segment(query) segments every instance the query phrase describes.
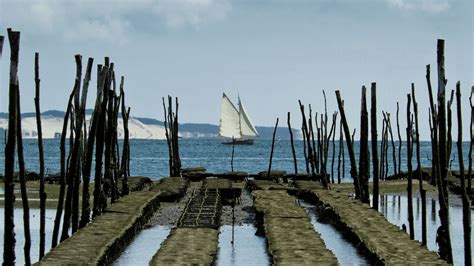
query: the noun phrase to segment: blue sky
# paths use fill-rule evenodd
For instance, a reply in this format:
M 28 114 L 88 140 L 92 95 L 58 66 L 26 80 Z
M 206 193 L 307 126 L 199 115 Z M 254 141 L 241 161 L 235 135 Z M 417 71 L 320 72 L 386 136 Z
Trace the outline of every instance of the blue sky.
M 95 57 L 95 63 L 101 63 L 107 54 L 116 64 L 117 74 L 125 76 L 127 103 L 132 109 L 132 115 L 162 118 L 161 97 L 170 94 L 181 99 L 181 122 L 201 122 L 217 124 L 219 120 L 220 97 L 224 91 L 235 100 L 239 93 L 253 121 L 258 125 L 273 125 L 276 117 L 285 118 L 287 110 L 292 112 L 295 125 L 300 123 L 297 100 L 312 104 L 315 111 L 323 111 L 322 89 L 326 90 L 329 112 L 337 110 L 334 89 L 340 89 L 345 102 L 351 128 L 359 126 L 360 88 L 375 80 L 378 85 L 378 109 L 395 114 L 396 102 L 400 100 L 402 128 L 406 127 L 405 114 L 406 98 L 411 82 L 415 83 L 419 103 L 422 139 L 428 139 L 427 113 L 429 104 L 424 76 L 426 63 L 432 65 L 432 81 L 436 85 L 436 39 L 446 39 L 446 65 L 449 90 L 454 88 L 456 80 L 461 80 L 464 96 L 469 95 L 474 76 L 473 19 L 474 8 L 471 0 L 253 0 L 107 0 L 100 3 L 90 0 L 69 1 L 65 0 L 0 0 L 0 35 L 6 35 L 6 26 L 22 31 L 20 78 L 23 111 L 33 111 L 34 84 L 33 79 L 34 51 L 40 52 L 42 88 L 42 110 L 55 109 L 63 110 L 74 81 L 74 53 L 83 54 L 84 66 L 88 57 Z M 6 44 L 0 64 L 0 111 L 7 111 L 6 89 L 8 84 L 8 68 L 9 48 Z M 468 137 L 469 101 L 464 97 L 465 137 Z

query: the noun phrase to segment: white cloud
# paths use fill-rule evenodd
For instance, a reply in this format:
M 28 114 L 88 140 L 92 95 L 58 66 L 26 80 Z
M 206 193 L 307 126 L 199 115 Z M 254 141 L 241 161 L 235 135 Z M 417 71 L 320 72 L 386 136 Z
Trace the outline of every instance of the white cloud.
M 163 23 L 167 28 L 197 27 L 203 24 L 220 20 L 226 17 L 231 7 L 229 0 L 106 0 L 102 1 L 86 0 L 0 0 L 2 5 L 0 13 L 0 24 L 31 33 L 43 35 L 48 34 L 58 34 L 67 40 L 86 40 L 91 39 L 115 43 L 122 43 L 126 40 L 126 36 L 134 30 L 138 30 L 143 26 L 140 21 L 141 17 L 146 16 L 153 18 L 146 21 L 155 21 Z
M 390 6 L 398 8 L 402 10 L 411 11 L 420 11 L 430 13 L 438 13 L 443 12 L 447 10 L 451 7 L 449 0 L 386 0 Z
M 198 26 L 206 22 L 217 21 L 226 17 L 230 9 L 230 4 L 228 0 L 161 0 L 156 2 L 154 9 L 155 13 L 160 17 L 164 19 L 167 26 L 174 27 L 172 28 L 187 26 Z

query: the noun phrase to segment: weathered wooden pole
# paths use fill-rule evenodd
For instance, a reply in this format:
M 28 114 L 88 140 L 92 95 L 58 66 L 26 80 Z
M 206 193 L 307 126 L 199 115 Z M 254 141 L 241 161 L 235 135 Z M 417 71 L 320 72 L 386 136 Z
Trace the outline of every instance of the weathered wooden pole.
M 177 176 L 181 176 L 181 161 L 179 153 L 179 125 L 178 120 L 179 106 L 178 97 L 175 97 L 175 108 L 174 125 L 173 123 L 174 129 L 174 146 L 175 164 L 176 172 Z
M 74 86 L 69 98 L 64 117 L 60 143 L 60 186 L 58 199 L 58 203 L 55 218 L 52 239 L 52 248 L 56 247 L 58 243 L 58 239 L 61 220 L 63 210 L 65 193 L 66 185 L 66 168 L 67 170 L 66 163 L 66 143 L 67 127 L 69 119 L 70 112 L 69 111 L 71 108 L 76 86 Z
M 472 99 L 472 97 L 474 93 L 474 86 L 472 86 L 471 89 L 471 93 L 469 98 L 471 110 L 470 132 L 469 158 L 468 175 L 468 184 L 467 188 L 469 195 L 472 195 L 472 153 L 473 149 L 474 131 L 474 107 Z
M 362 88 L 361 103 L 360 125 L 361 125 L 360 135 L 360 139 L 359 146 L 360 144 L 359 161 L 359 177 L 361 192 L 361 200 L 362 202 L 370 204 L 370 198 L 368 184 L 370 164 L 369 161 L 369 155 L 368 138 L 369 134 L 368 125 L 368 115 L 366 97 L 366 88 L 364 85 Z
M 346 138 L 347 149 L 348 149 L 351 165 L 351 170 L 350 170 L 353 181 L 355 191 L 355 195 L 356 199 L 361 199 L 361 190 L 359 182 L 358 173 L 355 156 L 354 152 L 353 141 L 353 140 L 350 133 L 349 127 L 347 122 L 343 105 L 339 90 L 335 91 L 338 104 L 339 112 L 340 112 Z
M 124 82 L 124 78 L 122 75 L 120 86 L 120 92 L 122 100 L 121 110 L 124 129 L 124 139 L 122 153 L 121 172 L 123 176 L 122 183 L 122 195 L 129 195 L 128 174 L 128 168 L 127 170 L 128 165 L 130 144 L 129 143 L 129 132 L 128 123 L 130 115 L 130 107 L 126 110 L 125 101 Z
M 301 102 L 299 99 L 299 103 L 302 116 L 303 126 L 303 132 L 306 136 L 307 148 L 307 157 L 311 167 L 311 173 L 314 178 L 315 176 L 315 169 L 313 157 L 313 153 L 311 143 L 311 139 L 310 132 L 309 132 L 306 118 L 304 108 L 304 104 L 303 106 Z
M 8 32 L 8 36 L 11 50 L 10 59 L 9 95 L 9 116 L 7 142 L 5 148 L 5 175 L 4 182 L 5 190 L 4 195 L 5 199 L 4 208 L 4 236 L 3 259 L 3 265 L 15 265 L 15 242 L 16 244 L 14 229 L 14 203 L 15 199 L 14 192 L 14 180 L 13 180 L 15 161 L 15 148 L 17 133 L 17 111 L 18 83 L 18 62 L 19 52 L 20 32 L 12 31 L 9 27 Z
M 390 115 L 390 113 L 387 114 L 388 124 L 388 132 L 390 136 L 391 145 L 392 149 L 392 153 L 393 169 L 393 174 L 396 175 L 397 173 L 397 162 L 396 149 L 393 134 L 391 122 Z M 388 143 L 387 144 L 387 150 L 388 148 Z M 387 141 L 388 142 L 388 138 Z
M 439 137 L 438 141 L 439 155 L 439 167 L 441 183 L 439 187 L 443 188 L 444 200 L 443 209 L 440 213 L 440 218 L 443 222 L 441 224 L 441 229 L 439 234 L 443 240 L 437 243 L 443 242 L 440 252 L 440 256 L 451 264 L 453 260 L 451 244 L 449 228 L 449 193 L 447 184 L 448 164 L 448 160 L 446 122 L 446 107 L 445 92 L 447 81 L 445 77 L 444 54 L 444 40 L 439 39 L 437 43 L 437 55 L 438 77 L 438 125 Z
M 461 88 L 459 80 L 456 85 L 457 114 L 458 122 L 458 139 L 457 143 L 458 149 L 458 155 L 460 175 L 461 187 L 461 194 L 463 205 L 463 216 L 464 238 L 464 253 L 465 265 L 469 266 L 472 265 L 471 240 L 471 205 L 470 200 L 466 191 L 466 188 L 464 172 L 463 149 L 462 144 L 462 117 Z
M 271 177 L 270 176 L 272 164 L 273 154 L 274 149 L 275 137 L 279 121 L 279 118 L 277 118 L 273 133 L 272 140 L 271 152 L 270 155 L 269 166 L 267 174 L 267 178 Z
M 337 124 L 336 126 L 338 112 L 336 110 L 333 115 L 333 119 L 331 128 L 332 136 L 332 154 L 331 173 L 331 177 L 333 185 L 335 183 L 334 178 L 334 169 L 335 159 L 336 149 L 335 140 L 337 128 Z
M 306 173 L 310 173 L 309 164 L 307 153 L 306 142 L 306 136 L 304 128 L 304 120 L 302 123 L 302 129 L 301 127 L 303 139 L 303 151 L 305 162 L 306 169 Z
M 430 184 L 435 185 L 437 184 L 438 172 L 438 167 L 439 161 L 437 161 L 438 151 L 438 147 L 437 143 L 438 139 L 437 126 L 437 111 L 434 103 L 434 99 L 432 89 L 430 77 L 430 66 L 429 63 L 426 67 L 426 78 L 428 91 L 429 95 L 430 105 L 430 124 L 432 121 L 432 127 L 430 127 L 430 133 L 432 140 L 432 170 Z
M 400 179 L 401 169 L 401 158 L 402 144 L 400 127 L 399 120 L 399 102 L 397 102 L 397 110 L 396 115 L 397 125 L 398 143 L 398 163 L 399 161 L 398 167 L 397 174 Z
M 343 130 L 342 121 L 340 121 L 340 125 L 339 144 L 338 163 L 338 184 L 342 183 L 341 182 L 341 166 L 343 155 L 344 149 L 343 134 Z
M 382 180 L 386 179 L 384 177 L 385 170 L 384 172 L 385 164 L 384 166 L 385 150 L 385 138 L 387 127 L 387 123 L 386 116 L 385 112 L 382 111 L 383 116 L 382 125 L 381 141 L 380 146 L 380 158 L 379 177 Z
M 30 224 L 30 220 L 28 198 L 26 183 L 25 174 L 25 165 L 23 149 L 22 129 L 21 122 L 20 94 L 19 89 L 19 84 L 16 87 L 17 98 L 16 96 L 17 103 L 16 105 L 17 111 L 16 117 L 17 121 L 16 127 L 17 126 L 16 136 L 17 140 L 17 149 L 19 172 L 19 179 L 21 188 L 21 192 L 23 211 L 23 223 L 25 239 L 24 250 L 25 265 L 30 265 L 31 263 L 30 257 L 31 243 Z
M 100 110 L 101 111 L 97 114 L 98 118 L 98 124 L 96 134 L 95 166 L 94 187 L 93 210 L 93 217 L 99 216 L 102 212 L 102 202 L 107 199 L 102 187 L 104 182 L 102 173 L 103 159 L 104 147 L 105 129 L 107 106 L 108 96 L 107 81 L 109 78 L 110 71 L 109 70 L 109 66 L 106 59 L 106 64 L 102 68 L 102 78 L 105 82 L 102 84 L 98 84 L 98 90 L 102 90 L 102 100 Z
M 39 190 L 40 198 L 40 238 L 39 259 L 43 258 L 45 251 L 45 218 L 46 196 L 44 184 L 44 158 L 42 136 L 41 111 L 40 110 L 40 89 L 39 66 L 39 53 L 35 53 L 35 99 L 34 97 L 36 116 L 37 128 L 38 146 L 40 166 L 39 177 L 40 175 L 40 192 Z
M 412 144 L 411 146 L 412 132 L 411 107 L 411 99 L 410 94 L 407 94 L 407 126 L 406 130 L 407 136 L 407 152 L 408 174 L 408 184 L 407 188 L 408 208 L 408 213 L 409 231 L 410 239 L 414 240 L 415 236 L 414 230 L 413 211 L 413 207 L 412 184 Z
M 376 84 L 374 81 L 371 85 L 371 139 L 372 155 L 373 177 L 373 201 L 372 208 L 378 211 L 379 197 L 379 177 L 378 168 L 379 164 L 378 160 L 377 129 L 377 107 Z
M 290 112 L 288 112 L 287 115 L 287 123 L 289 131 L 290 136 L 290 140 L 292 151 L 293 158 L 294 164 L 295 174 L 298 174 L 297 160 L 296 155 L 294 144 L 293 135 L 292 129 L 290 121 Z
M 452 146 L 452 105 L 454 101 L 454 90 L 451 90 L 450 99 L 448 100 L 447 107 L 447 136 L 448 140 L 447 141 L 447 165 L 449 169 L 450 167 L 451 158 Z
M 169 163 L 169 172 L 170 176 L 173 176 L 173 160 L 171 142 L 171 132 L 169 132 L 168 127 L 168 115 L 166 106 L 165 99 L 166 98 L 162 97 L 163 106 L 164 114 L 164 120 L 165 134 L 167 142 L 168 147 Z
M 234 160 L 235 144 L 235 140 L 236 139 L 232 138 L 232 146 L 231 161 L 231 172 L 234 172 L 233 162 Z
M 426 207 L 426 192 L 423 187 L 422 168 L 421 164 L 420 139 L 419 134 L 418 111 L 418 104 L 416 100 L 415 89 L 414 83 L 412 83 L 412 94 L 411 92 L 413 102 L 413 106 L 415 118 L 415 136 L 416 150 L 417 170 L 416 170 L 419 181 L 419 189 L 421 197 L 422 203 L 422 241 L 422 245 L 426 247 L 427 241 L 427 230 Z
M 67 174 L 67 187 L 66 198 L 62 231 L 61 237 L 61 241 L 63 241 L 69 237 L 69 229 L 71 226 L 73 234 L 77 230 L 78 224 L 78 219 L 76 225 L 74 202 L 74 187 L 76 183 L 76 178 L 78 178 L 80 166 L 80 137 L 82 134 L 82 120 L 78 121 L 81 112 L 80 110 L 80 106 L 74 106 L 75 117 L 75 134 L 73 144 L 71 151 L 71 157 L 69 162 L 69 166 Z M 75 55 L 76 65 L 76 72 L 75 87 L 74 91 L 76 100 L 76 95 L 79 95 L 82 75 L 82 55 Z M 80 105 L 79 101 L 74 100 L 75 104 Z
M 4 36 L 0 35 L 0 59 L 2 58 L 2 54 L 4 41 Z

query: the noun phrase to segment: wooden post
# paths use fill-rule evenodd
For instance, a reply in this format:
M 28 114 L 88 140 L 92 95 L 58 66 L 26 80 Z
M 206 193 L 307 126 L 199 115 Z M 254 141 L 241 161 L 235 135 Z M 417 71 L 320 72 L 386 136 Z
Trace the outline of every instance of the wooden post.
M 314 178 L 315 176 L 315 170 L 314 165 L 313 154 L 311 144 L 311 138 L 310 133 L 308 129 L 307 122 L 304 109 L 304 104 L 303 106 L 301 102 L 299 99 L 299 103 L 302 116 L 303 124 L 303 132 L 306 136 L 307 148 L 307 157 L 311 167 L 311 173 Z
M 383 116 L 382 125 L 381 141 L 380 146 L 380 164 L 378 168 L 379 168 L 379 177 L 381 180 L 385 180 L 384 177 L 384 172 L 385 164 L 384 166 L 385 150 L 385 137 L 387 128 L 387 123 L 386 116 L 385 112 L 382 111 Z
M 473 129 L 474 123 L 474 108 L 473 104 L 472 97 L 474 93 L 474 86 L 472 86 L 471 89 L 471 93 L 469 98 L 471 110 L 470 132 L 469 158 L 468 175 L 468 184 L 467 188 L 469 195 L 472 195 L 472 158 L 473 144 L 474 136 L 473 132 L 474 128 Z
M 400 179 L 401 169 L 401 157 L 402 145 L 401 134 L 399 120 L 399 104 L 397 101 L 397 110 L 396 114 L 397 124 L 397 130 L 399 143 L 398 152 L 398 161 L 399 161 L 397 174 L 399 177 Z
M 295 150 L 294 144 L 293 135 L 292 129 L 290 121 L 290 112 L 288 112 L 287 117 L 287 122 L 290 136 L 290 140 L 291 144 L 292 152 L 294 163 L 295 174 L 298 174 L 297 160 Z
M 310 173 L 309 166 L 308 158 L 307 154 L 306 143 L 306 136 L 304 128 L 304 121 L 302 122 L 303 124 L 301 130 L 302 130 L 303 142 L 303 150 L 305 162 L 306 169 L 306 173 Z
M 37 128 L 38 144 L 40 167 L 39 175 L 40 177 L 40 192 L 39 190 L 40 198 L 40 238 L 39 259 L 43 258 L 45 251 L 45 217 L 46 197 L 44 185 L 44 158 L 42 136 L 41 114 L 40 107 L 40 89 L 39 66 L 39 54 L 35 52 L 35 99 L 34 97 L 36 116 Z
M 440 256 L 449 263 L 453 261 L 449 227 L 449 195 L 447 183 L 448 164 L 447 151 L 446 113 L 445 89 L 447 81 L 445 77 L 444 54 L 444 40 L 438 40 L 437 45 L 438 84 L 438 125 L 439 137 L 438 141 L 439 155 L 439 170 L 442 184 L 438 184 L 443 189 L 444 199 L 444 206 L 440 213 L 441 217 L 439 218 L 442 220 L 440 234 L 444 242 L 443 247 L 440 247 Z
M 392 148 L 392 152 L 393 170 L 393 174 L 396 175 L 397 173 L 397 162 L 396 149 L 393 134 L 391 122 L 390 115 L 388 112 L 387 116 L 388 122 L 388 132 L 390 136 L 390 139 Z M 388 143 L 387 144 L 387 150 L 388 148 Z M 387 141 L 388 142 L 388 138 Z
M 235 144 L 235 140 L 236 139 L 232 138 L 232 146 L 231 161 L 231 172 L 234 172 L 233 162 L 234 158 Z
M 130 107 L 126 110 L 125 101 L 124 82 L 124 78 L 122 75 L 120 86 L 120 92 L 122 100 L 121 110 L 124 129 L 124 139 L 122 152 L 121 173 L 123 175 L 122 184 L 122 195 L 129 195 L 128 175 L 127 162 L 129 159 L 128 154 L 129 156 L 129 133 L 128 124 L 130 112 Z
M 410 107 L 411 109 L 411 99 L 410 94 L 407 94 L 407 130 L 406 128 L 407 136 L 407 152 L 408 174 L 408 183 L 407 190 L 408 196 L 407 194 L 408 200 L 408 213 L 409 231 L 410 239 L 414 240 L 415 237 L 414 232 L 413 209 L 412 185 L 412 152 L 411 147 L 412 129 L 411 112 Z
M 332 136 L 332 154 L 331 173 L 331 177 L 333 185 L 335 183 L 334 178 L 334 172 L 335 156 L 336 150 L 335 139 L 337 128 L 336 124 L 338 112 L 336 110 L 333 115 L 333 119 L 331 128 Z
M 178 97 L 175 97 L 175 108 L 174 127 L 174 135 L 175 133 L 174 140 L 174 151 L 175 159 L 176 163 L 175 164 L 177 176 L 181 176 L 181 161 L 179 153 L 179 127 L 178 118 L 179 108 Z
M 378 152 L 377 147 L 378 149 L 377 136 L 377 120 L 376 89 L 376 84 L 374 81 L 371 85 L 371 139 L 372 155 L 373 177 L 373 201 L 372 208 L 378 211 L 379 193 L 379 177 L 378 173 L 379 169 L 378 168 L 379 164 L 378 159 Z
M 19 52 L 20 32 L 12 31 L 9 27 L 8 32 L 11 53 L 10 56 L 10 67 L 9 90 L 9 116 L 7 142 L 5 148 L 5 176 L 4 181 L 5 191 L 4 195 L 5 199 L 4 208 L 4 236 L 3 259 L 3 265 L 15 265 L 15 242 L 16 244 L 14 229 L 14 203 L 15 199 L 14 194 L 14 180 L 13 180 L 15 161 L 15 148 L 17 133 L 17 111 L 18 83 L 18 62 Z
M 63 224 L 61 237 L 61 241 L 63 241 L 69 237 L 69 229 L 71 225 L 73 234 L 77 229 L 79 223 L 75 224 L 76 220 L 75 220 L 74 195 L 74 187 L 76 183 L 76 178 L 79 173 L 80 151 L 80 136 L 82 133 L 81 126 L 82 128 L 82 121 L 78 121 L 80 111 L 80 107 L 74 107 L 76 117 L 75 121 L 76 125 L 75 130 L 75 138 L 73 142 L 73 145 L 70 149 L 71 157 L 67 174 L 67 189 Z M 81 84 L 82 72 L 82 55 L 75 55 L 76 65 L 76 76 L 74 94 L 76 100 L 76 95 L 79 95 L 80 88 Z M 79 100 L 74 103 L 79 105 Z M 76 126 L 79 125 L 79 128 Z
M 21 123 L 21 118 L 20 97 L 19 88 L 17 85 L 17 98 L 16 96 L 17 104 L 17 116 L 16 114 L 17 122 L 17 142 L 18 152 L 19 179 L 21 186 L 21 193 L 23 209 L 23 221 L 25 240 L 24 249 L 25 265 L 31 265 L 30 254 L 31 244 L 30 223 L 29 206 L 25 175 L 25 166 L 23 150 L 22 130 Z
M 168 115 L 164 97 L 162 97 L 163 106 L 164 112 L 164 120 L 165 134 L 167 142 L 168 147 L 169 161 L 169 169 L 170 177 L 173 176 L 173 160 L 171 144 L 171 132 L 168 131 Z
M 452 104 L 454 100 L 454 90 L 451 90 L 450 99 L 448 100 L 447 107 L 447 155 L 447 167 L 450 168 L 451 157 L 452 147 Z
M 466 191 L 465 179 L 464 172 L 463 149 L 462 144 L 462 117 L 461 88 L 459 80 L 456 85 L 457 114 L 458 122 L 458 139 L 457 143 L 458 147 L 458 155 L 460 175 L 461 189 L 461 194 L 463 205 L 463 216 L 464 238 L 464 251 L 465 265 L 472 266 L 471 241 L 471 205 L 470 200 Z
M 2 54 L 4 41 L 4 36 L 0 35 L 0 59 L 2 58 Z
M 93 211 L 93 217 L 99 216 L 102 212 L 102 203 L 106 197 L 102 188 L 103 184 L 102 172 L 103 158 L 104 146 L 105 130 L 106 116 L 108 96 L 107 85 L 107 81 L 109 78 L 110 71 L 109 70 L 109 66 L 106 61 L 106 64 L 102 68 L 102 78 L 105 82 L 102 84 L 98 84 L 98 90 L 102 90 L 102 100 L 100 110 L 101 111 L 97 114 L 98 118 L 98 124 L 96 134 L 95 166 L 94 188 Z
M 366 88 L 364 85 L 362 88 L 361 105 L 360 124 L 361 126 L 359 148 L 360 148 L 359 159 L 359 177 L 361 192 L 361 201 L 365 203 L 370 203 L 368 184 L 370 164 L 369 163 L 369 158 L 368 137 L 369 133 L 368 126 L 368 116 L 366 98 Z
M 63 121 L 63 126 L 61 135 L 60 146 L 60 186 L 58 199 L 58 203 L 55 217 L 53 233 L 52 240 L 52 248 L 56 247 L 58 243 L 58 238 L 63 208 L 64 202 L 65 193 L 66 185 L 66 149 L 65 147 L 66 143 L 67 128 L 69 117 L 70 112 L 69 111 L 71 108 L 74 95 L 75 87 L 74 87 L 70 95 L 67 106 L 65 114 Z
M 339 90 L 334 91 L 336 94 L 339 110 L 345 133 L 347 146 L 350 158 L 351 166 L 351 175 L 353 179 L 353 182 L 355 191 L 355 195 L 356 199 L 361 199 L 361 190 L 359 182 L 358 173 L 355 157 L 352 136 L 351 138 L 349 127 L 347 122 L 343 105 Z
M 419 134 L 418 111 L 418 104 L 416 100 L 415 89 L 414 83 L 412 83 L 412 94 L 413 106 L 415 118 L 415 136 L 416 150 L 417 168 L 416 172 L 419 180 L 419 189 L 422 201 L 422 245 L 426 247 L 427 241 L 427 230 L 426 207 L 426 192 L 423 187 L 422 170 L 421 162 L 420 145 Z
M 279 121 L 279 118 L 277 118 L 275 126 L 273 133 L 272 142 L 271 152 L 270 155 L 269 166 L 267 176 L 268 179 L 270 176 L 271 169 L 272 163 L 273 153 L 274 149 L 275 137 Z
M 338 163 L 338 184 L 342 183 L 341 182 L 341 164 L 343 156 L 344 150 L 343 136 L 343 132 L 342 119 L 339 124 L 340 124 L 340 129 L 339 146 Z

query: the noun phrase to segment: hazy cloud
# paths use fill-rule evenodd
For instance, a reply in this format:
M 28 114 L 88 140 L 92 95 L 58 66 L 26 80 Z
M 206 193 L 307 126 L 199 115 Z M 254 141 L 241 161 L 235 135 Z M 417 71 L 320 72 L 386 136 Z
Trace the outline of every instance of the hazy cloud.
M 448 10 L 450 6 L 449 0 L 386 0 L 390 6 L 398 8 L 402 10 L 411 11 L 420 11 L 430 13 L 439 13 Z
M 185 27 L 197 27 L 203 24 L 224 19 L 227 15 L 231 7 L 229 0 L 106 0 L 101 2 L 90 0 L 1 0 L 0 23 L 21 30 L 42 35 L 49 34 L 58 34 L 67 40 L 92 39 L 116 43 L 126 41 L 125 36 L 133 30 L 141 27 L 139 20 L 142 16 L 147 16 L 168 28 L 173 29 Z
M 182 0 L 178 1 L 174 0 L 161 0 L 157 2 L 154 10 L 158 16 L 164 19 L 167 26 L 175 28 L 189 25 L 194 27 L 206 22 L 217 21 L 225 18 L 230 9 L 230 2 L 227 0 Z

